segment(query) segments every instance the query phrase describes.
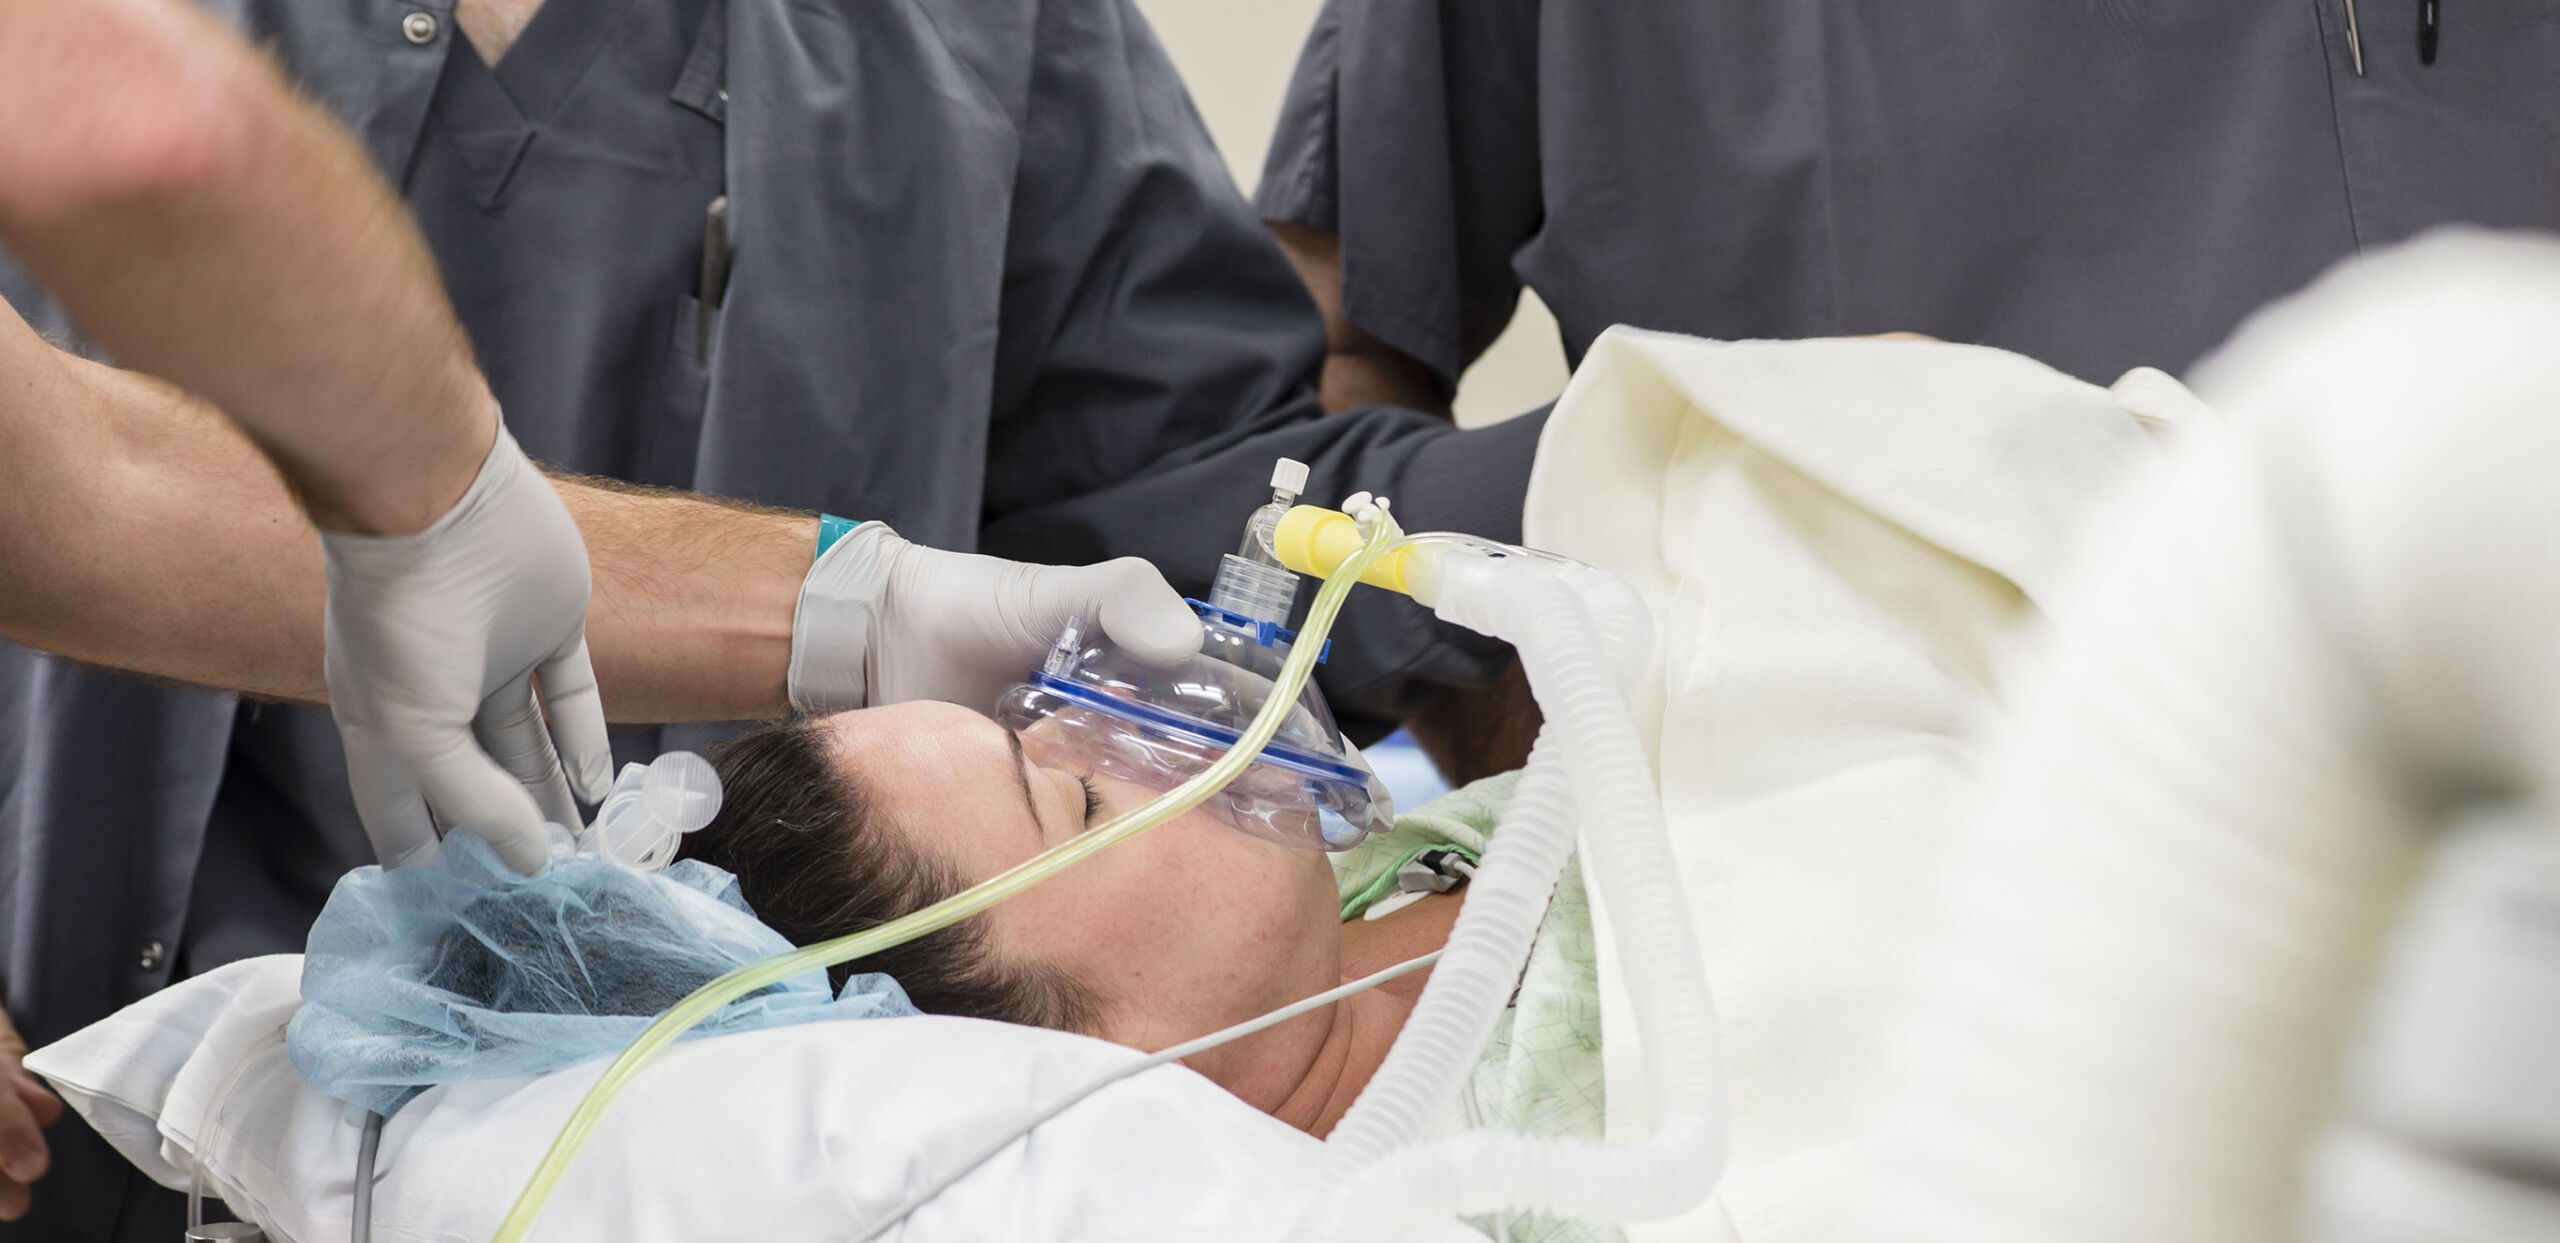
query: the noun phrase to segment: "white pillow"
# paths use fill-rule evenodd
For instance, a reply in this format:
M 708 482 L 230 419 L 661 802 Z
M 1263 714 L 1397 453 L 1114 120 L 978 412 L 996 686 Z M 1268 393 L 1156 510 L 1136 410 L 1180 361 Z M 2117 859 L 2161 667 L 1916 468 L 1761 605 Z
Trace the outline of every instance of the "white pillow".
M 534 1233 L 543 1242 L 687 1243 L 704 1238 L 842 1239 L 1038 1107 L 1136 1055 L 1085 1037 L 969 1020 L 927 1017 L 811 1025 L 685 1043 L 661 1057 L 617 1100 L 555 1194 Z M 28 1057 L 28 1063 L 148 1176 L 179 1188 L 202 1153 L 209 1189 L 282 1241 L 332 1243 L 347 1239 L 360 1112 L 306 1088 L 284 1055 L 283 1028 L 298 1002 L 299 956 L 243 961 L 173 987 Z M 1166 1066 L 1110 1088 L 1057 1118 L 918 1211 L 893 1240 L 1277 1238 L 1316 1187 L 1322 1146 L 1181 1067 Z M 487 1240 L 529 1172 L 603 1064 L 599 1061 L 536 1079 L 479 1082 L 434 1089 L 404 1108 L 383 1131 L 372 1237 L 376 1241 Z

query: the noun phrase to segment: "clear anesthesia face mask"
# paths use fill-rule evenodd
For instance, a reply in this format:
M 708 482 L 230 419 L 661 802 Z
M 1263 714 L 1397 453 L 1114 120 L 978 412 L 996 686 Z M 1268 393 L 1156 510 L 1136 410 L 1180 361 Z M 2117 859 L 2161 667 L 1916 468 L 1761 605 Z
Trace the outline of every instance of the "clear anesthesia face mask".
M 1009 690 L 994 708 L 997 721 L 1015 732 L 1035 762 L 1105 775 L 1163 792 L 1205 769 L 1232 747 L 1267 700 L 1294 634 L 1269 623 L 1194 601 L 1204 631 L 1201 652 L 1169 667 L 1151 667 L 1121 652 L 1095 627 L 1071 622 L 1032 679 Z M 1344 740 L 1312 682 L 1285 723 L 1253 765 L 1201 808 L 1253 836 L 1304 849 L 1341 852 L 1392 825 L 1391 798 L 1356 750 Z

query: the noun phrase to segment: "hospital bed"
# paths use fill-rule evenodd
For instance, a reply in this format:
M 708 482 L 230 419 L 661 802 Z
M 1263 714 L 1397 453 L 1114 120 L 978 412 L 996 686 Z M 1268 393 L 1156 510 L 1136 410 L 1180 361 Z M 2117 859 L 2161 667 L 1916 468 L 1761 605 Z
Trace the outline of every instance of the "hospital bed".
M 2349 999 L 2398 899 L 2313 908 L 2327 942 L 2286 942 L 2327 974 L 2232 977 L 2105 949 L 2211 924 L 2176 874 L 2079 867 L 2100 854 L 2033 850 L 2034 842 L 2095 842 L 2119 807 L 2091 807 L 2124 751 L 2050 749 L 2084 705 L 2049 688 L 2010 713 L 2011 646 L 2055 616 L 2079 626 L 2096 600 L 2131 616 L 2144 599 L 2089 592 L 2072 561 L 2089 525 L 2140 513 L 2213 468 L 2172 464 L 2160 441 L 2216 442 L 2216 417 L 2167 376 L 2139 372 L 2103 389 L 1991 350 L 1882 342 L 1706 343 L 1618 330 L 1594 347 L 1547 434 L 1529 502 L 1529 541 L 1611 568 L 1640 594 L 1662 640 L 1629 695 L 1670 819 L 1669 846 L 1723 1018 L 1717 1105 L 1728 1140 L 1714 1198 L 1683 1214 L 1628 1225 L 1633 1240 L 2269 1238 L 2306 1213 L 2292 1200 L 2342 1082 Z M 570 1182 L 542 1238 L 843 1234 L 1050 1092 L 1132 1054 L 1075 1037 L 931 1018 L 729 1037 L 681 1049 L 641 1084 Z M 217 1188 L 292 1239 L 341 1238 L 359 1121 L 298 1087 L 271 1043 L 292 998 L 287 964 L 260 961 L 195 981 L 127 1012 L 171 1041 L 87 1033 L 32 1060 L 151 1174 L 178 1183 L 204 1164 Z M 1072 1109 L 905 1224 L 903 1238 L 1282 1238 L 1344 1175 L 1318 1144 L 1169 1066 Z M 480 1238 L 591 1070 L 534 1081 L 437 1089 L 384 1130 L 377 1237 Z M 1638 981 L 1603 952 L 1611 1133 L 1642 1134 L 1651 1121 Z M 2473 258 L 2452 298 L 2519 272 L 2545 279 L 2510 315 L 2560 340 L 2560 258 L 2547 248 Z M 2362 894 L 2404 895 L 2418 838 L 2368 820 Z M 2389 1172 L 2431 1194 L 2483 1187 L 2399 1152 Z M 2293 1022 L 2254 1028 L 2225 1021 L 2250 987 L 2308 1003 L 2241 1011 Z M 2532 1194 L 2491 1187 L 2505 1224 L 2558 1222 Z M 2135 894 L 2166 906 L 2079 907 L 2075 895 L 2168 878 Z M 2198 883 L 2214 876 L 2211 832 L 2155 835 L 2164 850 L 2200 849 Z M 2183 566 L 2154 560 L 2146 591 L 2168 601 Z M 2323 1159 L 2377 1168 L 2374 1146 L 2328 1144 Z M 1446 1221 L 1394 1227 L 1392 1237 L 1470 1237 Z M 2200 1067 L 2227 1096 L 2178 1096 Z M 2530 1099 L 2526 1123 L 2560 1119 L 2560 1103 Z M 2379 1221 L 2384 1208 L 2351 1205 L 2327 1221 Z M 2094 986 L 2123 962 L 2140 966 L 2115 993 Z M 2060 953 L 2046 926 L 2093 939 Z M 2140 1032 L 2188 1042 L 2159 1057 Z M 2266 565 L 2234 582 L 2292 582 Z M 2142 673 L 2156 686 L 2181 685 L 2165 664 Z M 2107 668 L 2104 648 L 2062 658 Z M 1602 945 L 1622 933 L 1601 903 Z M 1884 1161 L 1855 1158 L 1881 1132 Z
M 1674 880 L 1728 1020 L 1723 1050 L 1644 1040 L 1645 982 L 1628 978 L 1626 946 L 1663 922 L 1621 918 L 1597 889 L 1611 1137 L 1654 1134 L 1662 1065 L 1721 1065 L 1714 1104 L 1731 1143 L 1643 1177 L 1642 1193 L 1683 1213 L 1630 1227 L 1640 1239 L 1820 1239 L 1857 1127 L 1839 1065 L 1858 1064 L 1918 868 L 1955 813 L 1998 634 L 2025 614 L 2085 497 L 2151 452 L 2150 428 L 2182 412 L 2174 383 L 2138 376 L 2110 391 L 1996 351 L 1869 342 L 1718 344 L 1619 330 L 1597 346 L 1550 423 L 1528 506 L 1530 540 L 1609 569 L 1633 585 L 1661 643 L 1620 673 L 1640 751 L 1631 785 L 1652 783 L 1642 754 L 1682 756 L 1647 793 L 1669 807 L 1668 855 L 1645 873 Z M 1067 1036 L 934 1019 L 834 1025 L 684 1045 L 636 1081 L 534 1237 L 643 1239 L 823 1229 L 852 1232 L 1008 1121 L 1127 1052 Z M 1220 1238 L 1285 1235 L 1317 1201 L 1364 1206 L 1335 1228 L 1423 1238 L 1499 1201 L 1441 1209 L 1448 1179 L 1413 1175 L 1429 1145 L 1391 1144 L 1358 1160 L 1272 1122 L 1176 1067 L 1101 1092 L 928 1205 L 892 1238 L 1133 1237 L 1198 1228 Z M 289 1239 L 335 1242 L 347 1228 L 362 1118 L 299 1087 L 275 1037 L 293 1003 L 289 964 L 253 963 L 173 989 L 125 1016 L 180 1038 L 148 1058 L 133 1038 L 84 1033 L 34 1060 L 153 1178 L 181 1185 L 201 1169 L 212 1190 Z M 403 1109 L 381 1133 L 374 1235 L 484 1239 L 594 1068 L 534 1080 L 443 1087 Z M 1872 409 L 1888 392 L 1907 416 L 1880 429 Z M 1487 1195 L 1538 1181 L 1528 1169 Z

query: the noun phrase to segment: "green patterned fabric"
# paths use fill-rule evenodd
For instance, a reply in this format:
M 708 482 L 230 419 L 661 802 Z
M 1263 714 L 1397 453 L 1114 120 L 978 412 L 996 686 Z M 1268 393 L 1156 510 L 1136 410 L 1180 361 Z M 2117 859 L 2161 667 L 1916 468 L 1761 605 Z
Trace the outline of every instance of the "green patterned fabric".
M 1599 1138 L 1605 1133 L 1604 1090 L 1595 934 L 1577 859 L 1568 859 L 1510 1008 L 1502 1014 L 1461 1098 L 1441 1123 L 1443 1132 L 1490 1128 L 1541 1135 Z M 1397 869 L 1425 850 L 1446 849 L 1473 860 L 1482 857 L 1517 781 L 1517 773 L 1480 780 L 1398 817 L 1393 829 L 1333 858 L 1346 923 L 1395 893 Z M 1613 1228 L 1524 1215 L 1503 1222 L 1477 1221 L 1478 1228 L 1520 1243 L 1602 1243 L 1624 1237 Z

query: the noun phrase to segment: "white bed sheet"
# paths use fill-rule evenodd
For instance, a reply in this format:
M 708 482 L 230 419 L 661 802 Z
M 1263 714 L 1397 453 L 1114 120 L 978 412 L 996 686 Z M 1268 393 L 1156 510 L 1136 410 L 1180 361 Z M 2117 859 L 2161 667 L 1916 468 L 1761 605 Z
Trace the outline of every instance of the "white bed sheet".
M 543 1243 L 693 1243 L 704 1238 L 844 1240 L 922 1181 L 1057 1096 L 1136 1055 L 1118 1046 L 1065 1034 L 959 1019 L 932 1017 L 813 1025 L 691 1042 L 672 1050 L 616 1102 L 533 1233 Z M 172 988 L 32 1055 L 28 1064 L 157 1182 L 184 1187 L 195 1155 L 204 1154 L 212 1190 L 285 1243 L 334 1243 L 347 1238 L 360 1113 L 307 1089 L 286 1060 L 281 1032 L 298 999 L 298 955 L 243 961 Z M 1068 1112 L 918 1212 L 893 1240 L 1280 1238 L 1316 1186 L 1322 1146 L 1180 1067 L 1164 1067 L 1115 1086 Z M 602 1063 L 535 1079 L 480 1082 L 435 1089 L 399 1112 L 382 1136 L 373 1238 L 389 1243 L 485 1241 Z M 1442 1240 L 1477 1237 L 1452 1225 Z

